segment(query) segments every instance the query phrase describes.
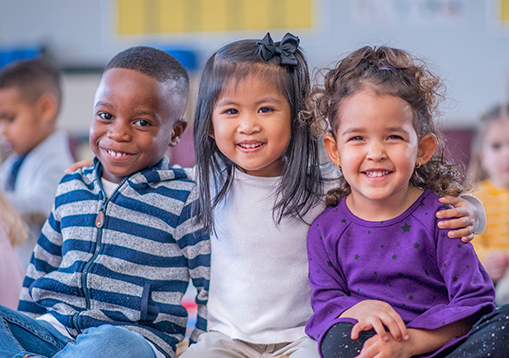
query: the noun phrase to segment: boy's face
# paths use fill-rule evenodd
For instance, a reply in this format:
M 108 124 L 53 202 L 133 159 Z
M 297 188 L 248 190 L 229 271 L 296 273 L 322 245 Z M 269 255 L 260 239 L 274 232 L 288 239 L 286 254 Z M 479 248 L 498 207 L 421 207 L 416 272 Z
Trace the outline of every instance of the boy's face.
M 1 141 L 7 151 L 13 151 L 19 154 L 26 154 L 32 150 L 39 142 L 40 134 L 39 126 L 40 122 L 40 110 L 37 104 L 31 104 L 22 98 L 19 88 L 14 87 L 0 89 L 0 115 Z
M 182 103 L 176 103 L 167 85 L 138 71 L 118 68 L 106 70 L 102 77 L 95 95 L 93 120 L 91 125 L 89 139 L 92 150 L 104 166 L 103 176 L 105 179 L 119 184 L 124 177 L 156 164 L 164 155 L 170 145 L 176 145 L 179 136 L 185 128 L 185 122 L 178 120 L 182 107 Z

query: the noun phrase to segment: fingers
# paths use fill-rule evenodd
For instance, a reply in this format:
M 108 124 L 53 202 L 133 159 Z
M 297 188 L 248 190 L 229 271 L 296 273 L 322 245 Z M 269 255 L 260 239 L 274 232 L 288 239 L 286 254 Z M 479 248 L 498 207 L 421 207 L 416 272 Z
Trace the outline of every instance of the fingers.
M 467 242 L 471 241 L 474 237 L 474 224 L 473 219 L 469 216 L 465 216 L 454 219 L 441 221 L 438 224 L 439 228 L 444 229 L 458 229 L 449 231 L 448 236 L 451 238 L 461 238 L 463 242 Z M 443 213 L 444 211 L 439 211 L 441 212 L 437 212 L 437 218 L 439 213 Z M 451 209 L 452 210 L 456 209 Z
M 439 199 L 440 202 L 445 204 L 449 204 L 455 207 L 460 203 L 461 203 L 462 200 L 457 197 L 448 195 L 440 198 Z
M 448 237 L 451 238 L 461 238 L 462 241 L 466 243 L 472 241 L 474 238 L 474 233 L 473 235 L 474 230 L 473 226 L 466 226 L 468 227 L 462 229 L 456 230 L 452 230 L 448 232 Z
M 461 229 L 449 231 L 448 236 L 451 238 L 461 238 L 469 236 L 472 236 L 473 239 L 473 233 L 474 231 L 473 226 L 468 226 L 466 227 Z
M 359 355 L 355 358 L 371 358 L 375 356 L 377 352 L 375 348 L 375 344 L 380 340 L 379 336 L 376 335 L 366 340 Z
M 456 207 L 458 208 L 454 208 L 443 210 L 437 211 L 436 216 L 436 217 L 440 219 L 459 218 L 467 218 L 468 220 L 472 220 L 469 215 L 469 211 L 465 208 L 461 207 Z
M 351 339 L 358 339 L 360 331 L 365 331 L 371 329 L 373 329 L 382 340 L 386 342 L 389 338 L 389 335 L 385 328 L 386 326 L 395 341 L 400 341 L 403 339 L 408 339 L 408 334 L 406 326 L 400 316 L 395 311 L 394 314 L 381 315 L 380 318 L 375 316 L 369 317 L 366 321 L 355 324 L 351 332 Z
M 65 174 L 68 174 L 75 171 L 76 170 L 86 166 L 90 166 L 94 163 L 93 162 L 92 160 L 85 159 L 72 164 L 69 168 L 65 170 Z
M 394 339 L 395 340 L 399 342 L 402 338 L 403 339 L 405 340 L 409 338 L 406 326 L 399 314 L 394 314 L 396 315 L 390 315 L 392 316 L 392 320 L 387 320 L 386 325 L 392 335 Z M 387 337 L 388 338 L 383 340 L 385 341 L 389 338 Z
M 356 340 L 359 336 L 360 331 L 366 331 L 372 329 L 384 340 L 388 339 L 387 333 L 381 320 L 376 317 L 371 317 L 365 322 L 359 322 L 352 327 L 351 335 L 351 339 Z

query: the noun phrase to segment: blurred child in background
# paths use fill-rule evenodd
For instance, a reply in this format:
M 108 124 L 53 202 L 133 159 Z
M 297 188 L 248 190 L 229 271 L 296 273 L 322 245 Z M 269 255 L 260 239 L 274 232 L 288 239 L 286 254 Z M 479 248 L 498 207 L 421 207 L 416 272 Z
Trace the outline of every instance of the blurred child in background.
M 0 166 L 0 187 L 8 200 L 30 227 L 29 238 L 18 250 L 22 263 L 26 267 L 43 223 L 49 216 L 58 184 L 66 168 L 74 162 L 70 152 L 68 136 L 65 132 L 56 130 L 56 121 L 59 113 L 61 102 L 60 76 L 58 71 L 41 59 L 20 60 L 7 66 L 0 71 L 0 132 L 5 149 L 13 154 Z
M 11 308 L 16 309 L 18 302 L 24 276 L 24 270 L 14 248 L 22 244 L 27 239 L 27 233 L 22 222 L 20 217 L 7 200 L 0 190 L 0 304 Z
M 470 168 L 472 181 L 477 184 L 475 194 L 483 203 L 487 217 L 487 224 L 485 232 L 477 236 L 473 243 L 477 253 L 491 278 L 496 284 L 496 304 L 509 303 L 509 114 L 509 105 L 505 103 L 496 106 L 482 117 L 476 141 L 473 148 L 473 154 Z

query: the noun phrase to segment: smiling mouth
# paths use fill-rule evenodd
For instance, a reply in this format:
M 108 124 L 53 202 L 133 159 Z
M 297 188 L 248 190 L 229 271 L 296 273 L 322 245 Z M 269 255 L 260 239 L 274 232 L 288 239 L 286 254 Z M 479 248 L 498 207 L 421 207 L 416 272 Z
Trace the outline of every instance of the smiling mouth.
M 242 143 L 238 145 L 241 147 L 247 149 L 251 149 L 259 147 L 263 145 L 262 143 L 250 144 L 244 144 Z
M 363 173 L 369 177 L 381 177 L 389 174 L 391 172 L 387 171 L 382 172 L 379 171 L 375 172 L 365 172 Z
M 128 155 L 126 154 L 128 153 L 117 152 L 110 149 L 107 149 L 106 152 L 111 156 L 116 157 L 120 157 Z

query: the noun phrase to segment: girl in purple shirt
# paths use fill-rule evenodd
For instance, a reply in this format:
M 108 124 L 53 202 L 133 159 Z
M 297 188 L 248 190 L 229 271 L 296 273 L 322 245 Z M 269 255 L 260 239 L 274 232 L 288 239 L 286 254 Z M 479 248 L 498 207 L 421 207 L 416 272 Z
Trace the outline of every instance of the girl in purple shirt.
M 421 62 L 402 50 L 385 47 L 375 48 L 365 47 L 350 54 L 325 75 L 324 86 L 318 90 L 316 106 L 319 122 L 328 119 L 329 133 L 324 138 L 324 144 L 331 161 L 340 168 L 343 174 L 338 188 L 330 191 L 327 197 L 327 208 L 312 224 L 308 234 L 309 278 L 313 290 L 312 301 L 314 313 L 306 327 L 306 332 L 319 342 L 320 355 L 325 358 L 340 357 L 378 358 L 437 357 L 505 357 L 507 353 L 509 305 L 495 310 L 493 285 L 470 244 L 457 239 L 446 239 L 448 230 L 437 227 L 436 212 L 446 208 L 439 200 L 439 195 L 457 195 L 463 190 L 461 173 L 443 157 L 443 146 L 434 119 L 441 94 L 441 81 Z

